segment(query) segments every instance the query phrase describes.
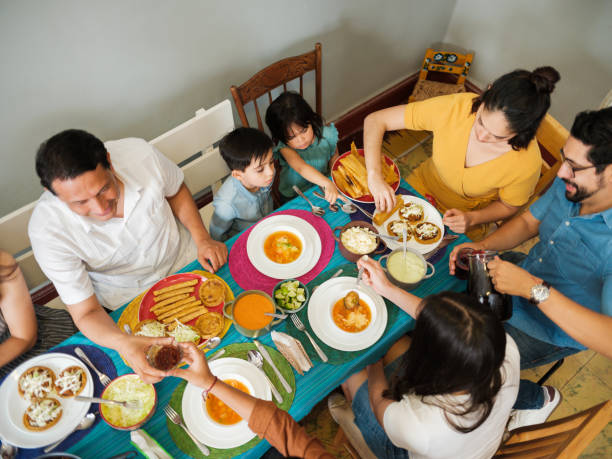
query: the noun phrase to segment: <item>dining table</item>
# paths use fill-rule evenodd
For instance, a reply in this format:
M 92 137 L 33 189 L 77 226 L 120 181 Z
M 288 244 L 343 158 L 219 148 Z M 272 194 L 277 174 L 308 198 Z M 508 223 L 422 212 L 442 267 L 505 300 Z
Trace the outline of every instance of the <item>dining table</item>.
M 376 343 L 352 359 L 339 364 L 325 363 L 313 358 L 314 366 L 302 376 L 294 371 L 296 388 L 294 400 L 288 411 L 296 421 L 300 421 L 323 399 L 351 375 L 382 358 L 394 342 L 414 328 L 415 320 L 400 309 L 394 321 Z M 100 422 L 66 451 L 82 458 L 109 458 L 135 448 L 130 442 L 130 433 L 114 429 L 104 422 Z M 163 409 L 169 402 L 171 395 L 182 380 L 174 377 L 168 377 L 155 384 L 158 397 L 156 411 L 142 428 L 151 436 L 174 458 L 189 457 L 172 441 Z M 448 255 L 454 245 L 468 240 L 463 234 L 449 245 L 444 254 L 435 261 L 435 275 L 421 283 L 412 293 L 420 297 L 447 290 L 462 291 L 466 288 L 465 281 L 450 275 L 448 268 Z M 81 345 L 100 349 L 110 358 L 119 375 L 133 372 L 116 351 L 98 346 L 80 332 L 63 341 L 58 347 Z M 326 210 L 322 218 L 331 229 L 348 224 L 351 217 L 342 211 L 331 212 L 325 201 L 313 195 L 314 187 L 304 192 L 309 199 Z M 252 340 L 240 334 L 231 326 L 216 349 L 208 355 L 232 343 L 246 343 Z M 224 280 L 237 297 L 243 290 L 232 277 L 227 263 L 215 273 Z M 333 253 L 322 273 L 330 273 L 346 263 L 335 242 Z M 303 198 L 297 196 L 275 211 L 298 210 L 310 211 L 310 207 Z M 249 450 L 237 457 L 252 458 L 261 457 L 271 445 L 263 439 Z M 179 272 L 187 272 L 203 269 L 196 259 Z M 269 333 L 257 339 L 263 344 L 275 348 Z M 117 322 L 127 304 L 110 314 Z M 412 194 L 419 196 L 403 179 L 400 187 Z M 240 235 L 236 235 L 226 242 L 229 252 Z M 273 328 L 277 331 L 285 331 L 288 323 L 282 322 Z M 27 449 L 20 449 L 19 457 L 33 457 Z M 368 208 L 373 211 L 373 204 Z M 307 342 L 304 335 L 302 342 Z

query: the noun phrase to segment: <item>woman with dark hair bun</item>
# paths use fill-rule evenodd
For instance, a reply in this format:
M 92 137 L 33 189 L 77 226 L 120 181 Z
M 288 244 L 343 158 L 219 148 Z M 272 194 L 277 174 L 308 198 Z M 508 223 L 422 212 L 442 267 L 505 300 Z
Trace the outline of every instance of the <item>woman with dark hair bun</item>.
M 444 292 L 421 299 L 391 284 L 377 261 L 364 257 L 357 264 L 364 269 L 364 282 L 392 301 L 416 319 L 409 346 L 405 353 L 384 369 L 381 361 L 350 377 L 342 386 L 352 405 L 356 423 L 377 458 L 489 458 L 494 454 L 500 443 L 518 392 L 520 374 L 518 349 L 511 337 L 505 334 L 502 324 L 491 310 L 464 293 Z M 330 399 L 330 408 L 334 410 L 334 403 L 340 405 L 337 399 Z M 393 373 L 389 383 L 385 373 Z
M 500 77 L 480 96 L 470 93 L 463 93 L 437 97 L 418 102 L 386 109 L 368 115 L 364 123 L 364 145 L 369 186 L 379 210 L 391 209 L 395 203 L 394 191 L 383 180 L 380 169 L 380 154 L 384 131 L 403 129 L 426 130 L 433 131 L 433 156 L 421 164 L 406 179 L 418 192 L 431 199 L 444 215 L 444 223 L 457 233 L 466 233 L 473 240 L 481 240 L 488 231 L 490 223 L 510 217 L 529 200 L 539 179 L 542 161 L 535 134 L 550 105 L 550 95 L 560 78 L 558 72 L 553 67 L 541 67 L 532 71 L 516 70 Z

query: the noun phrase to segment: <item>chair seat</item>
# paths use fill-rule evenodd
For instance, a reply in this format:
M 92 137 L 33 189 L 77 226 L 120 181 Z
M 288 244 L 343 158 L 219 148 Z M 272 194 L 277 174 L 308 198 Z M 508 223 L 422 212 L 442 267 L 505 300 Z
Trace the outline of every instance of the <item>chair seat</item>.
M 444 95 L 466 92 L 464 84 L 451 84 L 427 80 L 419 80 L 416 84 L 412 93 L 411 102 L 424 100 L 433 97 Z

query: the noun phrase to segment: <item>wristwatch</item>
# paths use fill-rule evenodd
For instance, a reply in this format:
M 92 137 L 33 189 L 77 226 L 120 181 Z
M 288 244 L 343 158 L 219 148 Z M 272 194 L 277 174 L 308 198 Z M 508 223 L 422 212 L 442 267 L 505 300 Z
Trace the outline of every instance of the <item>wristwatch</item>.
M 542 281 L 542 283 L 534 286 L 531 289 L 531 295 L 529 301 L 531 303 L 537 305 L 542 302 L 548 299 L 550 292 L 551 285 L 547 281 Z

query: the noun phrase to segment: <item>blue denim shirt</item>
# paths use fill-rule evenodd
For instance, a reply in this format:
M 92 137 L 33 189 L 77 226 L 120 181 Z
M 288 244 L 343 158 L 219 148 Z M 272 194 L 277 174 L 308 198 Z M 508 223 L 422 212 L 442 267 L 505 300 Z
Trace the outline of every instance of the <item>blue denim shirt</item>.
M 273 208 L 273 202 L 270 191 L 272 186 L 261 188 L 253 193 L 246 189 L 239 180 L 230 175 L 214 196 L 213 201 L 214 211 L 210 225 L 210 234 L 213 239 L 223 241 L 242 231 L 272 212 Z
M 521 266 L 532 274 L 549 282 L 553 287 L 572 300 L 596 312 L 612 317 L 612 208 L 598 213 L 579 216 L 580 204 L 571 202 L 565 198 L 565 184 L 561 179 L 557 178 L 547 193 L 532 205 L 530 209 L 533 216 L 540 221 L 539 232 L 540 242 L 532 248 Z M 586 349 L 583 345 L 574 340 L 537 308 L 522 297 L 513 297 L 513 315 L 509 322 L 513 326 L 542 341 L 558 346 L 565 346 L 580 349 Z

